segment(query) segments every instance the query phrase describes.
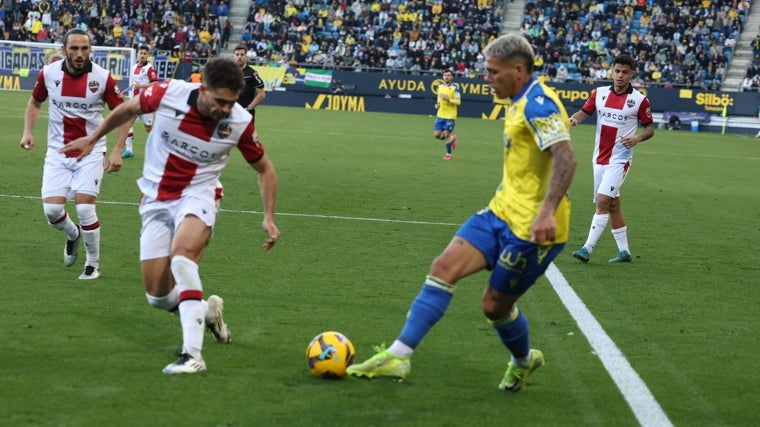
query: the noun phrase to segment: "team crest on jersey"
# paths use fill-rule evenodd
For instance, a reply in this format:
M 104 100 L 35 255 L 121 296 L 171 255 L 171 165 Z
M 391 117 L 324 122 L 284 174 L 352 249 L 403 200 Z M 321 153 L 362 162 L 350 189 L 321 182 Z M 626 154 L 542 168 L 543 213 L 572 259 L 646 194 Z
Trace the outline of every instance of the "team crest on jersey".
M 228 137 L 231 133 L 232 129 L 229 123 L 220 123 L 218 126 L 217 130 L 217 134 L 220 138 L 224 139 Z
M 96 81 L 90 81 L 88 85 L 90 92 L 95 93 L 97 92 L 100 86 L 100 84 Z
M 636 102 L 632 99 L 628 99 L 626 102 L 627 107 L 630 108 L 634 107 L 635 103 Z

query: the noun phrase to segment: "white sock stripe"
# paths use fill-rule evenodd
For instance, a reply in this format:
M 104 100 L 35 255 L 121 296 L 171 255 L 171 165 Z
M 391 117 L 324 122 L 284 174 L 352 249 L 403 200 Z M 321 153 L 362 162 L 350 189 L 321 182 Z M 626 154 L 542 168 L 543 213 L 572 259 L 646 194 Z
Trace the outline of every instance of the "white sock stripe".
M 454 293 L 455 286 L 446 283 L 441 280 L 429 275 L 426 278 L 426 279 L 424 284 L 430 286 L 443 290 L 450 293 Z

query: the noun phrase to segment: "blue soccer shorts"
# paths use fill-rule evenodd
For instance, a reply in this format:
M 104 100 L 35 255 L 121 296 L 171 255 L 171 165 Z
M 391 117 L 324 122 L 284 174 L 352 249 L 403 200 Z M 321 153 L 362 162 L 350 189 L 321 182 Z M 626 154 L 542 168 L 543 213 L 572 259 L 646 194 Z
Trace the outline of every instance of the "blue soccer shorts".
M 490 286 L 501 293 L 512 295 L 521 295 L 526 292 L 545 271 L 548 266 L 564 248 L 565 243 L 549 245 L 540 245 L 517 237 L 511 230 L 507 222 L 496 216 L 491 210 L 486 208 L 470 217 L 455 234 L 466 240 L 478 249 L 484 256 L 488 264 L 488 269 L 492 271 L 489 281 Z

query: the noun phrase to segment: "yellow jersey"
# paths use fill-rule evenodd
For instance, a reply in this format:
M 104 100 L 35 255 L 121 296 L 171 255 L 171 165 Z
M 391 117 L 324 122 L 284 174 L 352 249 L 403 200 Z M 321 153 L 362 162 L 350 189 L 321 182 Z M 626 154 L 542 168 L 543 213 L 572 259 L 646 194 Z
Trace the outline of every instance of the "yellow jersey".
M 557 142 L 570 140 L 570 127 L 569 118 L 558 96 L 553 90 L 533 77 L 509 105 L 505 106 L 504 149 L 503 179 L 488 207 L 500 218 L 506 221 L 514 234 L 521 239 L 530 241 L 530 228 L 542 205 L 550 183 L 552 156 L 548 148 Z M 570 213 L 570 201 L 566 194 L 556 209 L 555 218 L 557 225 L 556 237 L 553 243 L 563 243 L 568 241 Z
M 437 86 L 437 102 L 439 105 L 437 112 L 437 117 L 444 119 L 456 119 L 458 114 L 458 107 L 461 103 L 461 92 L 458 84 L 452 82 L 451 84 L 447 85 L 444 82 Z M 440 97 L 444 94 L 448 95 L 449 100 L 445 101 Z

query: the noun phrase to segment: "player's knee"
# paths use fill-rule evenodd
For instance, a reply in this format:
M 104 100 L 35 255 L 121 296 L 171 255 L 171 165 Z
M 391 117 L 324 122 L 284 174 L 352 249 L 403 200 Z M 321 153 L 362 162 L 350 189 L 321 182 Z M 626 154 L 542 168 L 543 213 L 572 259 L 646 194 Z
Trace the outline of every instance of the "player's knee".
M 43 207 L 45 216 L 49 224 L 54 224 L 64 219 L 66 215 L 65 208 L 65 204 L 59 204 L 43 203 Z
M 596 200 L 596 214 L 602 214 L 609 213 L 612 206 L 613 200 L 610 196 L 598 194 Z
M 481 307 L 484 314 L 489 320 L 494 321 L 501 319 L 503 319 L 515 311 L 515 302 L 507 296 L 496 291 L 489 286 L 487 290 L 484 293 L 481 300 Z
M 76 209 L 80 224 L 87 226 L 97 224 L 98 220 L 96 212 L 95 204 L 80 204 L 82 203 L 76 205 Z
M 198 264 L 192 260 L 182 255 L 177 255 L 172 257 L 170 267 L 171 271 L 177 282 L 177 286 L 181 288 L 180 292 L 191 291 L 202 291 L 202 287 L 199 280 L 192 280 L 198 277 Z

